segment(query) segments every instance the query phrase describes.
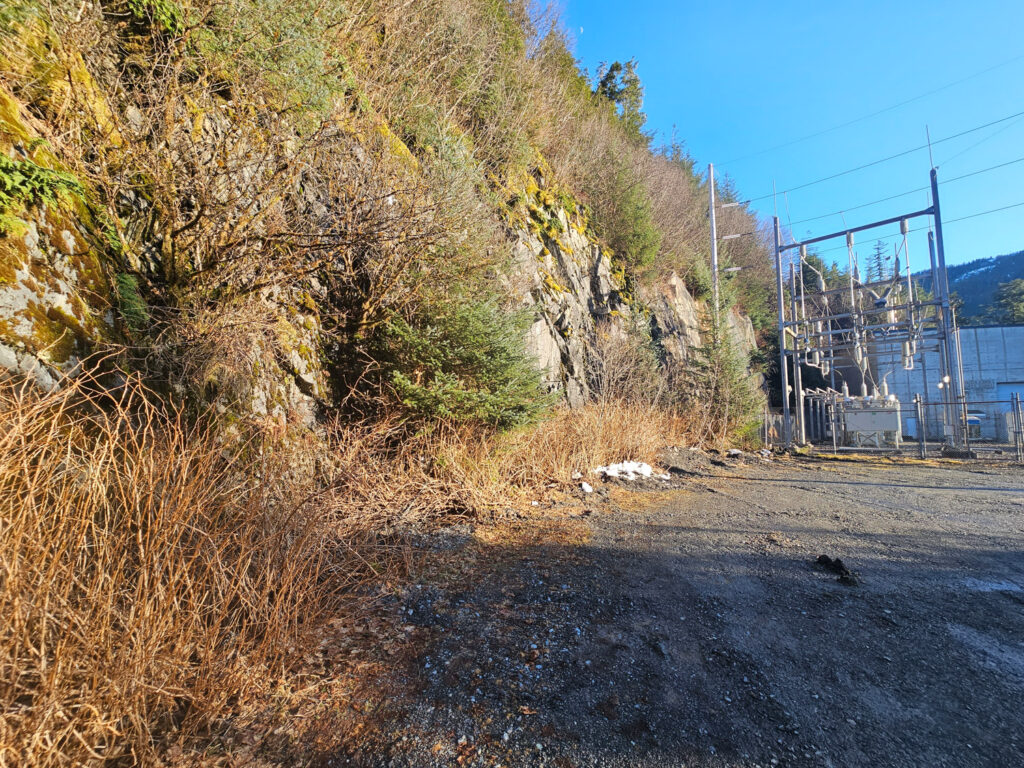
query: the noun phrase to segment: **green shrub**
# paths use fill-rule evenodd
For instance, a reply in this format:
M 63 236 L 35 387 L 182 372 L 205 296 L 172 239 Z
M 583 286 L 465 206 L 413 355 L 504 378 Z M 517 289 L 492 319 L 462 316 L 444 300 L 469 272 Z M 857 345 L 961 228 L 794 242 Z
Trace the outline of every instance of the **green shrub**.
M 638 271 L 653 265 L 661 246 L 662 235 L 655 223 L 651 204 L 645 187 L 637 183 L 631 183 L 624 186 L 620 203 L 621 209 L 617 230 L 612 240 L 613 247 L 627 265 Z
M 698 300 L 707 298 L 712 295 L 713 286 L 711 269 L 707 263 L 701 259 L 695 259 L 688 267 L 684 277 L 687 288 L 693 297 Z
M 38 2 L 31 0 L 6 0 L 0 7 L 0 34 L 10 33 L 14 28 L 23 24 L 31 17 L 39 13 L 40 8 Z
M 476 422 L 507 428 L 529 421 L 551 403 L 539 393 L 540 376 L 523 348 L 523 317 L 503 311 L 494 300 L 479 302 L 446 303 L 424 308 L 410 319 L 392 316 L 384 332 L 384 360 L 390 371 L 390 380 L 399 399 L 414 418 L 426 420 L 445 419 L 463 422 Z
M 128 7 L 134 17 L 140 21 L 149 21 L 168 34 L 175 36 L 181 35 L 185 29 L 185 17 L 181 6 L 171 0 L 127 0 Z
M 131 330 L 136 333 L 141 333 L 146 330 L 150 322 L 149 312 L 145 301 L 141 295 L 137 278 L 133 275 L 125 273 L 117 273 L 114 280 L 119 313 Z
M 339 95 L 349 92 L 354 87 L 346 61 L 331 32 L 348 14 L 343 3 L 325 3 L 320 0 L 226 0 L 213 4 L 195 35 L 197 49 L 217 71 L 229 79 L 250 87 L 257 83 L 269 91 L 267 95 L 282 109 L 296 112 L 296 122 L 302 122 L 300 118 L 327 115 Z
M 661 247 L 662 234 L 655 221 L 653 209 L 646 185 L 635 169 L 629 166 L 625 159 L 610 153 L 606 156 L 606 162 L 613 170 L 595 187 L 590 187 L 589 196 L 593 203 L 596 229 L 612 250 L 615 258 L 628 273 L 639 274 L 654 264 Z
M 755 441 L 764 403 L 764 394 L 760 387 L 760 377 L 751 373 L 757 357 L 743 353 L 726 323 L 736 298 L 731 287 L 726 283 L 721 286 L 720 298 L 721 306 L 717 322 L 709 306 L 705 311 L 702 323 L 701 335 L 706 343 L 695 350 L 683 375 L 685 398 L 693 412 L 702 416 L 703 438 L 711 442 L 722 443 L 738 441 L 748 444 Z

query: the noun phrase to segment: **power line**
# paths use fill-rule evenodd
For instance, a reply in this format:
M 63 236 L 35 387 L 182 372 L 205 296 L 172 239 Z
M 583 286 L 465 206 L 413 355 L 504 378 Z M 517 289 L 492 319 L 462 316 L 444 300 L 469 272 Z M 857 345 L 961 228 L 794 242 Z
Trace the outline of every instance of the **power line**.
M 1024 201 L 997 208 L 971 214 L 953 219 L 943 221 L 944 226 L 996 213 L 1021 207 L 1024 207 Z M 814 253 L 821 254 L 841 250 L 845 250 L 848 246 L 844 245 L 819 250 L 815 249 Z M 888 235 L 884 235 L 872 238 L 874 240 L 886 240 L 903 236 L 900 232 Z M 908 234 L 929 230 L 932 226 L 923 226 L 908 230 Z
M 723 167 L 730 164 L 756 157 L 803 142 L 870 119 L 902 107 L 997 69 L 1020 60 L 1024 58 L 1024 54 L 1022 54 L 937 88 L 882 109 L 829 128 L 771 147 L 749 154 L 731 159 L 719 165 Z
M 1024 201 L 1021 202 L 982 212 L 969 215 L 954 219 L 948 220 L 943 222 L 944 225 L 958 222 L 1008 210 L 1024 206 Z
M 883 158 L 812 181 L 783 190 L 780 194 L 784 194 L 807 188 L 823 182 L 828 181 L 920 151 L 929 147 L 928 143 Z M 1024 116 L 1024 110 L 1017 113 L 989 122 L 931 142 L 932 146 L 950 141 L 961 137 L 1010 120 Z M 768 194 L 746 200 L 741 204 L 748 204 L 773 197 L 777 193 L 773 192 Z
M 889 201 L 930 189 L 930 187 L 922 187 L 869 202 L 830 213 L 804 219 L 790 224 L 790 227 L 800 224 L 806 223 L 823 219 L 872 206 L 880 203 Z
M 929 190 L 930 187 L 925 186 L 869 202 L 830 213 L 812 217 L 789 223 L 790 227 L 801 224 L 819 220 L 861 209 L 909 195 Z M 1013 160 L 948 179 L 940 180 L 940 184 L 947 184 L 995 170 L 1024 161 L 1024 157 Z
M 1004 126 L 998 130 L 974 143 L 942 162 L 942 165 L 947 164 L 969 152 L 1019 123 L 1022 119 L 1018 119 Z
M 1024 157 L 1022 157 L 986 168 L 971 172 L 939 182 L 941 184 L 945 184 L 950 183 L 974 176 L 1021 162 L 1024 162 Z

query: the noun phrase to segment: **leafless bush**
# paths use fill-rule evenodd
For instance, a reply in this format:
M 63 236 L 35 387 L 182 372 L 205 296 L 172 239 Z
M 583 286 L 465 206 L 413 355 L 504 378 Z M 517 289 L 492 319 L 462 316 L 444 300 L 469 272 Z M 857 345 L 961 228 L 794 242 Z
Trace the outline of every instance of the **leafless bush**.
M 649 336 L 640 329 L 624 329 L 608 324 L 599 328 L 589 355 L 589 379 L 598 401 L 604 403 L 618 402 L 645 405 L 656 407 L 667 405 L 670 401 L 666 378 L 659 368 L 659 363 Z

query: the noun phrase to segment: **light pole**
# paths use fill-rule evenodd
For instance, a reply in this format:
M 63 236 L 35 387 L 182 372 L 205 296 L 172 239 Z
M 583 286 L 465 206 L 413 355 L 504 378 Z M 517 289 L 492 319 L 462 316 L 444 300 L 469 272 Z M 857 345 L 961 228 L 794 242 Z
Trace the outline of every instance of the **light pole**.
M 718 259 L 715 189 L 714 169 L 713 164 L 709 164 L 708 169 L 709 209 L 711 248 L 711 261 L 712 283 L 714 340 L 717 345 L 719 331 L 720 317 L 719 290 Z

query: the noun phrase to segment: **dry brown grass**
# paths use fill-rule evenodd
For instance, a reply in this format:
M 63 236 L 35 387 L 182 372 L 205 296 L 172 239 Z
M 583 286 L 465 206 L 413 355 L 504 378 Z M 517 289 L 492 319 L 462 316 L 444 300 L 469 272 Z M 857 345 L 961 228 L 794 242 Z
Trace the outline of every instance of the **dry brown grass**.
M 0 602 L 0 761 L 2 766 L 150 763 L 167 733 L 187 734 L 210 725 L 216 718 L 281 675 L 308 630 L 344 582 L 322 583 L 330 559 L 329 541 L 312 517 L 309 490 L 281 479 L 286 469 L 254 443 L 244 447 L 252 459 L 230 459 L 208 430 L 190 427 L 179 414 L 159 410 L 137 384 L 124 387 L 117 402 L 101 402 L 80 384 L 46 395 L 6 383 L 0 387 Z
M 0 766 L 48 765 L 153 764 L 169 745 L 187 743 L 278 691 L 296 687 L 296 665 L 328 625 L 350 622 L 365 605 L 358 588 L 400 580 L 413 566 L 397 527 L 524 504 L 602 463 L 630 459 L 654 462 L 662 446 L 687 439 L 688 425 L 676 415 L 649 406 L 608 402 L 575 411 L 560 410 L 538 424 L 508 433 L 444 427 L 409 437 L 397 421 L 335 428 L 327 438 L 293 437 L 287 445 L 259 439 L 232 443 L 230 453 L 211 429 L 192 426 L 181 414 L 158 404 L 140 385 L 128 382 L 114 399 L 83 380 L 48 395 L 7 383 L 0 384 L 0 606 L 6 621 L 0 633 Z M 332 680 L 346 670 L 331 668 Z
M 631 460 L 656 464 L 661 450 L 669 445 L 690 444 L 699 429 L 677 411 L 638 402 L 606 401 L 575 410 L 561 408 L 534 424 L 507 432 L 465 427 L 438 427 L 428 433 L 398 439 L 402 434 L 398 423 L 339 429 L 331 441 L 336 447 L 331 496 L 325 502 L 333 509 L 336 520 L 371 522 L 380 531 L 415 523 L 449 520 L 455 516 L 471 517 L 537 499 L 553 488 L 565 488 L 573 484 L 574 472 L 588 476 L 593 468 L 610 463 Z
M 687 443 L 693 431 L 688 420 L 673 411 L 645 404 L 621 402 L 594 403 L 578 410 L 561 409 L 537 424 L 502 435 L 480 436 L 451 436 L 439 446 L 439 455 L 453 481 L 469 490 L 482 506 L 530 498 L 535 499 L 552 485 L 565 486 L 571 483 L 573 474 L 578 472 L 587 477 L 596 466 L 628 460 L 657 464 L 659 452 L 668 445 Z
M 681 412 L 647 403 L 607 400 L 574 410 L 560 408 L 534 424 L 503 433 L 489 428 L 439 425 L 411 436 L 401 420 L 384 420 L 357 425 L 336 425 L 322 446 L 330 446 L 317 467 L 325 489 L 317 501 L 322 513 L 348 540 L 362 535 L 359 531 L 393 532 L 411 525 L 444 523 L 458 517 L 471 517 L 538 498 L 551 489 L 572 486 L 574 473 L 588 474 L 599 465 L 629 460 L 657 463 L 661 450 L 670 445 L 693 444 L 702 427 Z

